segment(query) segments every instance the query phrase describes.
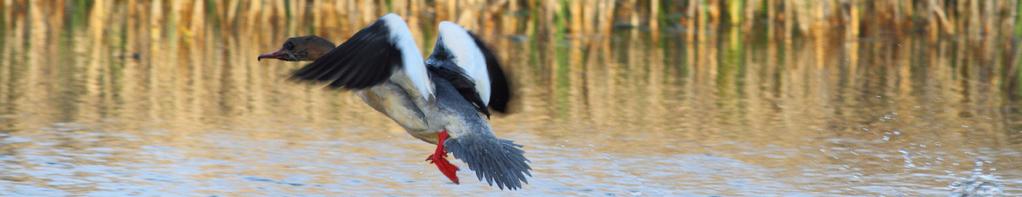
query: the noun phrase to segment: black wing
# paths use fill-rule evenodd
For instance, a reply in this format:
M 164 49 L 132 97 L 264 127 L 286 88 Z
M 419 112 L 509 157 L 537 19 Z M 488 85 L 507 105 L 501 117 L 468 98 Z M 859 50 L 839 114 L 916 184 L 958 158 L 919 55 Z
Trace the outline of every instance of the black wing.
M 390 32 L 383 20 L 379 20 L 353 35 L 350 39 L 313 62 L 297 70 L 292 74 L 291 78 L 298 81 L 328 82 L 330 87 L 337 88 L 362 89 L 377 85 L 386 81 L 394 71 L 401 68 L 402 61 L 401 52 L 391 40 Z
M 464 98 L 473 104 L 478 111 L 485 114 L 489 117 L 491 109 L 504 113 L 508 112 L 508 103 L 511 98 L 510 85 L 497 59 L 488 46 L 475 35 L 454 23 L 448 22 L 440 22 L 440 35 L 437 40 L 434 50 L 427 61 L 427 68 L 433 73 L 451 82 L 462 96 Z M 478 50 L 479 54 L 475 54 L 471 51 L 454 51 L 456 50 Z M 478 83 L 485 83 L 489 87 L 476 87 Z M 486 73 L 478 73 L 478 69 L 486 69 Z M 468 60 L 455 61 L 459 58 L 468 58 Z M 486 68 L 482 68 L 476 64 L 485 64 Z M 464 69 L 469 69 L 477 72 L 469 73 Z M 453 44 L 459 46 L 445 46 L 448 44 Z M 485 95 L 479 94 L 481 92 L 489 92 Z M 463 64 L 473 64 L 471 65 L 458 65 Z M 481 98 L 488 98 L 488 101 Z
M 490 94 L 489 107 L 499 112 L 504 113 L 508 113 L 508 104 L 512 98 L 511 86 L 497 58 L 486 44 L 480 40 L 478 36 L 473 33 L 469 32 L 469 34 L 473 39 L 477 46 L 485 57 L 487 66 L 487 69 L 490 81 L 491 90 Z
M 457 67 L 452 65 L 450 66 L 428 66 L 429 71 L 437 76 L 446 80 L 451 83 L 461 96 L 471 103 L 476 110 L 484 114 L 489 118 L 491 114 L 487 108 L 475 87 L 475 83 Z M 448 61 L 443 63 L 449 63 Z
M 450 82 L 463 98 L 470 102 L 476 109 L 478 111 L 484 114 L 488 117 L 491 115 L 487 107 L 476 88 L 476 85 L 470 76 L 466 75 L 464 70 L 452 62 L 453 55 L 444 45 L 442 41 L 443 37 L 439 37 L 434 48 L 433 52 L 430 56 L 427 67 L 430 72 Z

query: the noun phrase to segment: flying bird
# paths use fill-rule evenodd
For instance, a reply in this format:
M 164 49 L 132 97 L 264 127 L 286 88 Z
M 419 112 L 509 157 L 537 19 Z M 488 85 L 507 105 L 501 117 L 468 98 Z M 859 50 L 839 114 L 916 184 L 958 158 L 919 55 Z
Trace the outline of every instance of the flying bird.
M 505 75 L 493 53 L 479 38 L 455 23 L 443 21 L 439 25 L 439 35 L 431 55 L 424 60 L 406 23 L 397 14 L 387 14 L 365 28 L 359 31 L 337 47 L 329 40 L 316 36 L 290 37 L 278 51 L 258 55 L 258 59 L 268 58 L 289 61 L 313 61 L 290 74 L 293 80 L 326 84 L 331 88 L 351 90 L 372 108 L 384 114 L 401 126 L 412 136 L 429 143 L 436 144 L 436 149 L 425 159 L 436 165 L 440 172 L 454 183 L 460 183 L 457 174 L 458 168 L 446 159 L 448 153 L 465 162 L 481 182 L 485 180 L 490 185 L 513 190 L 521 188 L 531 170 L 521 145 L 495 136 L 488 122 L 492 110 L 505 113 L 512 95 Z

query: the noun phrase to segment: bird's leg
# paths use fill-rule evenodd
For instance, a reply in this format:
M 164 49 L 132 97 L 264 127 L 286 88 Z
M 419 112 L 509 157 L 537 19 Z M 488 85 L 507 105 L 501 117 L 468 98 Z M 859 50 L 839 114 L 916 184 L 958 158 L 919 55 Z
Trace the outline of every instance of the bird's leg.
M 458 167 L 452 164 L 446 159 L 447 153 L 444 147 L 444 143 L 449 136 L 447 130 L 442 130 L 438 135 L 437 146 L 434 153 L 427 158 L 426 160 L 436 165 L 441 172 L 443 174 L 453 182 L 458 185 L 459 181 L 456 172 L 458 169 Z

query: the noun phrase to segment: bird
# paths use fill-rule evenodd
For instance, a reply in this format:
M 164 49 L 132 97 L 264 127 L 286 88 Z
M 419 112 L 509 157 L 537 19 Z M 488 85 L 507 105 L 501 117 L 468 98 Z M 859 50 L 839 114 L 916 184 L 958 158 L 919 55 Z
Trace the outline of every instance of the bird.
M 292 37 L 287 39 L 279 50 L 259 55 L 257 59 L 275 59 L 285 61 L 312 61 L 290 73 L 290 80 L 325 85 L 333 89 L 352 91 L 373 109 L 384 114 L 406 130 L 411 136 L 437 146 L 426 160 L 433 164 L 453 183 L 459 184 L 457 173 L 459 168 L 446 159 L 448 153 L 466 163 L 480 181 L 502 189 L 517 190 L 528 184 L 527 177 L 532 177 L 530 162 L 524 155 L 523 146 L 496 136 L 488 122 L 492 111 L 508 113 L 508 104 L 512 97 L 509 81 L 492 50 L 479 37 L 454 22 L 442 21 L 438 26 L 438 36 L 431 54 L 424 60 L 407 25 L 399 15 L 391 13 L 383 16 L 336 47 L 331 41 L 315 35 Z

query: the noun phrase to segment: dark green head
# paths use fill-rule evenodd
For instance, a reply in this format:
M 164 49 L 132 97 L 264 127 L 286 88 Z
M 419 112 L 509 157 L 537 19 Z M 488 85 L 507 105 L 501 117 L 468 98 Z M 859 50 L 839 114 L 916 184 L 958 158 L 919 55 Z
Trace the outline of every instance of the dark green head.
M 279 50 L 272 52 L 259 55 L 257 60 L 260 60 L 264 58 L 268 58 L 277 59 L 285 61 L 312 61 L 317 59 L 331 50 L 336 46 L 330 41 L 320 37 L 312 35 L 308 36 L 292 37 L 288 39 Z

